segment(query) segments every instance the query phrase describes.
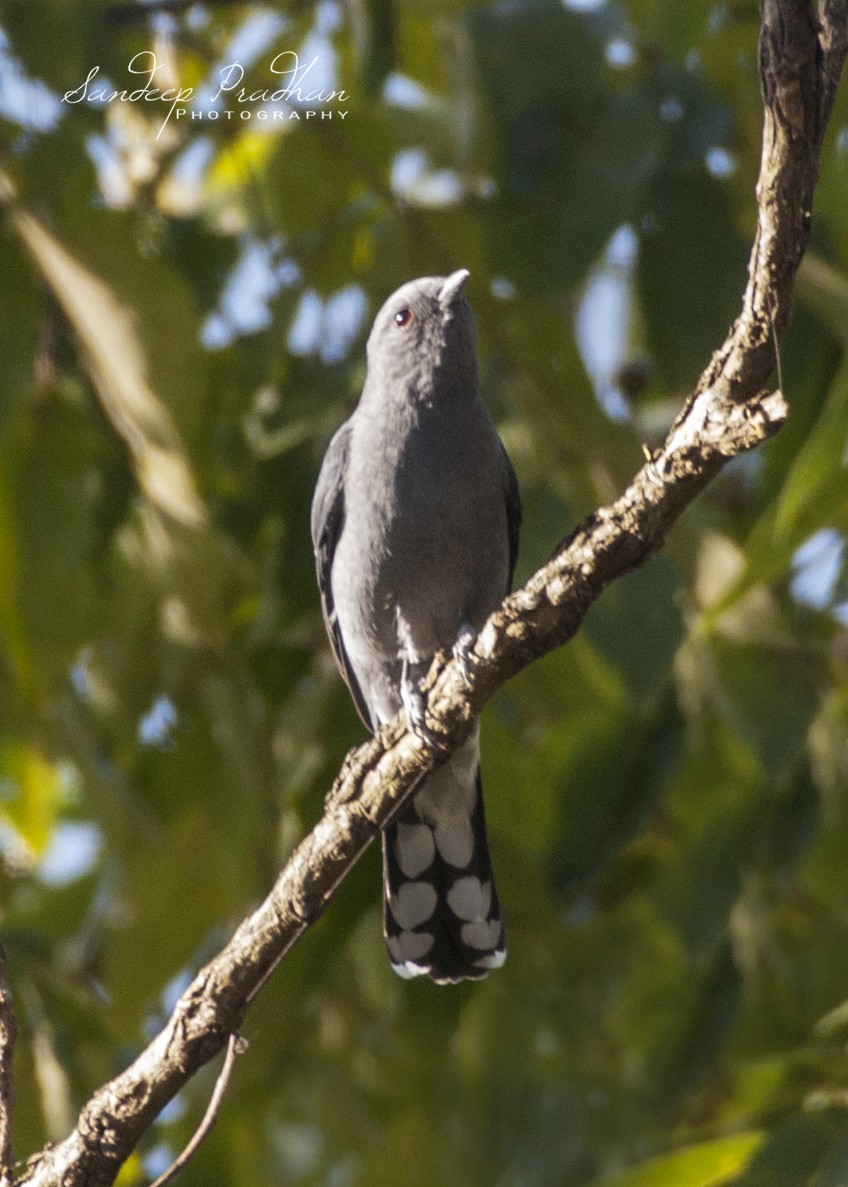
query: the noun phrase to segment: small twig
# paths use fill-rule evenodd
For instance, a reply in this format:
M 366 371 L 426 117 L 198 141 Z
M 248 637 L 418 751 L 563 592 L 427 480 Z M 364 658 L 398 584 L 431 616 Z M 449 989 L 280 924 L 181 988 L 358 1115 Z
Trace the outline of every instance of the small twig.
M 202 1121 L 186 1146 L 169 1168 L 152 1183 L 149 1187 L 165 1187 L 187 1164 L 197 1151 L 212 1129 L 218 1117 L 237 1057 L 247 1049 L 248 1043 L 242 1036 L 231 1032 L 223 1065 L 215 1084 L 214 1089 Z
M 12 995 L 8 977 L 8 959 L 4 948 L 0 943 L 0 1187 L 12 1187 L 12 1136 L 11 1129 L 13 1105 L 13 1059 L 17 1030 L 13 1007 Z
M 780 344 L 775 323 L 773 295 L 769 292 L 768 297 L 768 304 L 772 335 L 774 347 L 776 371 L 779 389 L 785 396 L 786 392 L 783 381 Z

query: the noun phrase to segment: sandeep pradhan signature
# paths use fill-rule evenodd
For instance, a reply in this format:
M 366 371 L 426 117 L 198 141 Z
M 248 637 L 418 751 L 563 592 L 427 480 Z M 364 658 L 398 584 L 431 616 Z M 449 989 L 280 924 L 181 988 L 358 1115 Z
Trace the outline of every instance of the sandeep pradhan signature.
M 276 55 L 269 65 L 270 72 L 286 80 L 285 85 L 275 89 L 266 88 L 248 92 L 239 85 L 244 77 L 245 70 L 237 61 L 218 70 L 218 86 L 211 96 L 211 102 L 215 103 L 224 95 L 237 91 L 233 96 L 236 102 L 244 104 L 280 102 L 290 100 L 297 103 L 345 103 L 349 96 L 344 90 L 305 90 L 303 84 L 307 75 L 318 60 L 317 56 L 302 66 L 296 51 L 286 50 Z M 196 88 L 175 86 L 162 88 L 154 85 L 155 74 L 164 68 L 164 63 L 158 63 L 155 52 L 146 50 L 135 54 L 128 64 L 129 74 L 145 76 L 142 85 L 134 89 L 118 90 L 103 82 L 93 85 L 100 71 L 99 65 L 92 67 L 83 83 L 63 95 L 62 101 L 68 103 L 159 102 L 168 104 L 168 111 L 156 136 L 158 140 L 175 111 L 194 97 Z

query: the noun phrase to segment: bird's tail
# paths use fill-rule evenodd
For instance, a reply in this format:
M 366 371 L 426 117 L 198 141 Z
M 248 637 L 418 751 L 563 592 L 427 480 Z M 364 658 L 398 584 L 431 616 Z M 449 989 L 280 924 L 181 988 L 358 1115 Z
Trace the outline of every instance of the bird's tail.
M 506 955 L 504 930 L 492 872 L 485 823 L 476 732 L 443 767 L 437 768 L 383 834 L 384 906 L 384 936 L 394 970 L 406 978 L 424 974 L 440 984 L 480 978 L 503 964 Z

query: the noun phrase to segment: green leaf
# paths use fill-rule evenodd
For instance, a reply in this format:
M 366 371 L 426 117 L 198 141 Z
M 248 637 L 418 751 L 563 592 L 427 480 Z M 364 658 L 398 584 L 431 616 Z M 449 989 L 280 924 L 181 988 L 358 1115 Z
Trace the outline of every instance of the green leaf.
M 205 511 L 197 493 L 191 469 L 170 414 L 148 385 L 146 362 L 129 310 L 122 306 L 108 287 L 73 257 L 28 211 L 14 205 L 9 218 L 80 339 L 93 383 L 98 391 L 105 413 L 126 444 L 132 456 L 139 485 L 153 504 L 185 525 L 196 526 L 205 521 Z
M 715 679 L 713 691 L 718 709 L 732 727 L 753 747 L 769 777 L 781 782 L 789 778 L 803 759 L 805 737 L 818 702 L 816 686 L 816 666 L 812 658 L 804 655 L 785 655 L 781 650 L 714 637 L 708 645 Z
M 824 1117 L 799 1115 L 790 1117 L 776 1126 L 767 1140 L 758 1147 L 746 1171 L 739 1180 L 738 1187 L 801 1187 L 809 1182 L 829 1150 L 838 1121 L 833 1117 Z
M 41 752 L 32 746 L 13 742 L 0 743 L 0 817 L 12 826 L 33 857 L 38 858 L 43 854 L 50 840 L 63 794 L 64 784 L 60 770 L 45 759 Z
M 766 1139 L 764 1131 L 751 1131 L 746 1133 L 711 1140 L 686 1147 L 673 1153 L 650 1160 L 626 1172 L 593 1182 L 590 1187 L 685 1187 L 721 1187 L 734 1181 Z
M 637 281 L 649 348 L 663 379 L 672 387 L 690 387 L 724 336 L 738 308 L 739 295 L 744 287 L 747 247 L 736 229 L 730 195 L 726 186 L 711 178 L 704 168 L 683 173 L 665 169 L 656 175 L 645 199 L 643 227 L 637 264 Z
M 683 626 L 677 605 L 682 586 L 682 576 L 667 557 L 660 556 L 613 585 L 590 611 L 585 628 L 593 642 L 610 665 L 621 671 L 637 705 L 651 704 L 660 696 L 671 678 L 671 663 L 683 635 Z
M 796 282 L 798 296 L 822 321 L 842 344 L 848 346 L 848 274 L 837 268 L 813 251 L 808 251 L 802 259 Z
M 779 495 L 754 527 L 746 544 L 748 563 L 744 572 L 720 603 L 722 608 L 740 597 L 756 582 L 767 582 L 786 572 L 797 548 L 822 527 L 848 525 L 848 485 L 844 477 L 848 445 L 848 359 L 844 359 L 830 386 L 826 402 L 815 426 L 800 449 L 790 469 Z
M 494 199 L 483 208 L 493 269 L 515 281 L 528 296 L 571 288 L 584 274 L 618 226 L 632 217 L 639 193 L 655 162 L 659 146 L 659 129 L 647 101 L 635 90 L 620 95 L 603 87 L 602 45 L 583 18 L 558 6 L 536 3 L 513 8 L 474 10 L 467 19 L 479 78 L 493 115 L 502 185 Z
M 3 563 L 0 567 L 0 638 L 16 679 L 18 691 L 22 698 L 29 701 L 35 700 L 39 689 L 38 674 L 27 635 L 24 616 L 21 610 L 22 561 L 18 537 L 18 523 L 9 505 L 5 468 L 0 464 L 0 554 L 3 558 Z

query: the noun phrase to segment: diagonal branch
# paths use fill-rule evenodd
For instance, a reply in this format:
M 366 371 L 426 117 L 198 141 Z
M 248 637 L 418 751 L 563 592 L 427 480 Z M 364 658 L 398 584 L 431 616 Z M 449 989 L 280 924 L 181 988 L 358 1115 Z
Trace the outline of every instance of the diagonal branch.
M 811 0 L 762 0 L 760 66 L 765 112 L 762 159 L 758 187 L 758 223 L 741 311 L 659 450 L 615 503 L 596 512 L 561 545 L 554 557 L 492 615 L 478 639 L 468 683 L 456 663 L 440 659 L 429 676 L 428 723 L 447 751 L 467 738 L 474 718 L 505 680 L 571 637 L 605 586 L 655 553 L 682 512 L 731 458 L 760 444 L 778 430 L 788 412 L 781 393 L 763 391 L 774 364 L 774 338 L 788 323 L 794 279 L 808 239 L 821 146 L 848 47 L 848 0 L 822 0 L 818 12 Z M 35 1187 L 106 1187 L 161 1109 L 201 1066 L 226 1045 L 270 972 L 324 910 L 353 865 L 421 778 L 443 757 L 397 722 L 349 755 L 329 795 L 324 816 L 297 849 L 266 900 L 238 929 L 226 948 L 204 968 L 178 1002 L 166 1027 L 128 1069 L 93 1095 L 68 1139 L 33 1160 L 23 1180 Z
M 8 978 L 8 958 L 5 950 L 0 943 L 0 1187 L 7 1187 L 11 1184 L 12 1162 L 12 1134 L 11 1130 L 13 1099 L 13 1057 L 17 1031 L 11 991 Z

